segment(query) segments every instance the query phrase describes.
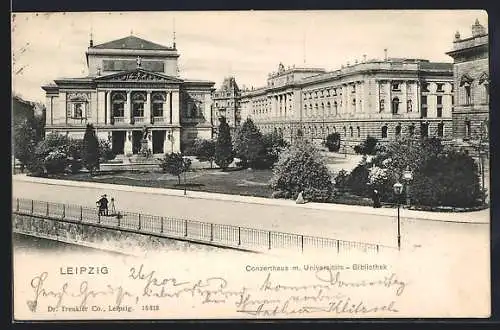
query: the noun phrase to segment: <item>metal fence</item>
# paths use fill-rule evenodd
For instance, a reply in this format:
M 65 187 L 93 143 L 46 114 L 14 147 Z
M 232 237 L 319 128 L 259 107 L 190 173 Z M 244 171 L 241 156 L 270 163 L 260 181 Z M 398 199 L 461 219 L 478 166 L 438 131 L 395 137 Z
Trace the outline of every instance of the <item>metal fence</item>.
M 80 223 L 97 227 L 102 227 L 141 234 L 180 239 L 189 241 L 257 251 L 276 249 L 303 251 L 317 249 L 329 249 L 333 252 L 340 253 L 354 250 L 371 253 L 378 253 L 382 248 L 393 249 L 393 247 L 367 243 L 341 240 L 257 229 L 238 226 L 201 222 L 192 220 L 130 212 L 121 212 L 119 217 L 115 215 L 105 216 L 99 215 L 97 209 L 71 204 L 65 204 L 18 198 L 13 200 L 13 214 L 26 215 L 55 220 L 62 222 Z

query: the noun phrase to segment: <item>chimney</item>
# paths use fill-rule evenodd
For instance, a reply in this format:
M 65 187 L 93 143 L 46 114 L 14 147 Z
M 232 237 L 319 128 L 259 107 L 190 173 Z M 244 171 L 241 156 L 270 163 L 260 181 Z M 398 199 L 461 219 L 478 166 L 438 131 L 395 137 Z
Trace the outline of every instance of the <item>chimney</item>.
M 388 59 L 388 50 L 386 47 L 384 50 L 384 60 L 387 61 Z
M 93 47 L 93 33 L 91 32 L 90 34 L 89 47 Z

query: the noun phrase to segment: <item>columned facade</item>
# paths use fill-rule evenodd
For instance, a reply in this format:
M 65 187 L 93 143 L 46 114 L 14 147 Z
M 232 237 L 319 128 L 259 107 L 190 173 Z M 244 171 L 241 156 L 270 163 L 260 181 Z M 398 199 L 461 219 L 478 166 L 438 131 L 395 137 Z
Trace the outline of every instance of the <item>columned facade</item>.
M 405 135 L 434 136 L 450 140 L 452 131 L 451 118 L 453 83 L 452 63 L 432 63 L 426 60 L 406 59 L 388 59 L 383 61 L 371 60 L 330 72 L 319 69 L 309 69 L 309 73 L 297 78 L 305 69 L 290 68 L 285 70 L 281 65 L 277 73 L 270 74 L 267 87 L 243 91 L 241 99 L 243 118 L 250 117 L 263 132 L 283 132 L 283 137 L 292 141 L 298 134 L 321 144 L 329 133 L 339 133 L 347 152 L 353 152 L 352 147 L 361 142 L 368 136 L 373 136 L 383 143 Z
M 203 111 L 188 120 L 184 109 L 196 98 L 196 107 L 210 109 L 214 83 L 209 81 L 181 79 L 177 77 L 175 71 L 178 54 L 175 47 L 166 47 L 135 37 L 129 37 L 96 46 L 91 45 L 87 53 L 89 68 L 89 76 L 81 78 L 56 79 L 53 84 L 41 87 L 46 91 L 48 112 L 46 130 L 65 133 L 75 138 L 82 138 L 87 124 L 92 123 L 96 129 L 99 138 L 108 140 L 117 154 L 130 155 L 137 154 L 141 148 L 141 141 L 146 138 L 149 151 L 154 154 L 160 154 L 183 151 L 183 147 L 193 135 L 207 136 L 207 131 L 211 133 L 211 111 Z M 135 66 L 131 66 L 131 60 Z

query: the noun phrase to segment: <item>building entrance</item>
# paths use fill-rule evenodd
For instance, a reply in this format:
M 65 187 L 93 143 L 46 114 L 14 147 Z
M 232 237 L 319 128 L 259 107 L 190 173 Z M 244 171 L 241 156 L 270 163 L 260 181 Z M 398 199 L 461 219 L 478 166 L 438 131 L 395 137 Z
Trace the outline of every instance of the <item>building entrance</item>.
M 112 148 L 113 152 L 115 155 L 124 154 L 125 133 L 127 133 L 124 131 L 113 131 L 112 134 Z
M 153 154 L 155 154 L 164 153 L 164 149 L 163 149 L 166 132 L 167 131 L 152 131 L 152 142 Z
M 133 154 L 138 154 L 141 148 L 142 132 L 137 130 L 132 132 L 132 150 Z

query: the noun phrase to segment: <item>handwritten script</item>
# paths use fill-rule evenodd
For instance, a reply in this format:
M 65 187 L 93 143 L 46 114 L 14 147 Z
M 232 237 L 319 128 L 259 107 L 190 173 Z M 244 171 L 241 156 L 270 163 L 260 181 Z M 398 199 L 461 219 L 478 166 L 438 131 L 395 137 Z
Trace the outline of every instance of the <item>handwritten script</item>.
M 252 282 L 247 285 L 235 284 L 223 276 L 215 276 L 205 277 L 195 281 L 161 275 L 141 264 L 130 268 L 125 280 L 119 285 L 106 284 L 101 281 L 92 284 L 87 281 L 59 281 L 57 286 L 51 287 L 48 283 L 51 275 L 45 271 L 33 277 L 30 284 L 34 296 L 27 303 L 32 312 L 61 311 L 129 311 L 147 306 L 159 306 L 153 310 L 161 312 L 163 306 L 180 305 L 184 304 L 198 308 L 214 305 L 223 308 L 228 308 L 229 312 L 256 317 L 282 317 L 314 314 L 358 315 L 372 315 L 376 313 L 398 313 L 398 299 L 404 295 L 408 283 L 398 278 L 397 274 L 389 272 L 365 275 L 366 278 L 354 277 L 347 272 L 324 269 L 308 274 L 303 277 L 288 278 L 284 275 L 279 276 L 270 272 L 253 274 Z

